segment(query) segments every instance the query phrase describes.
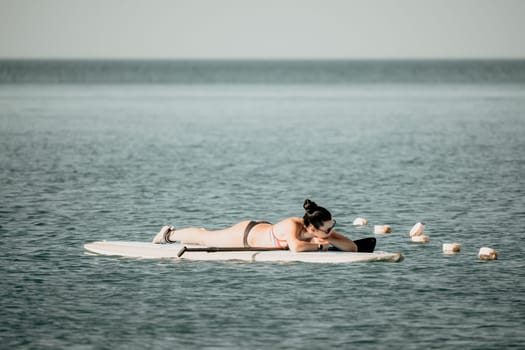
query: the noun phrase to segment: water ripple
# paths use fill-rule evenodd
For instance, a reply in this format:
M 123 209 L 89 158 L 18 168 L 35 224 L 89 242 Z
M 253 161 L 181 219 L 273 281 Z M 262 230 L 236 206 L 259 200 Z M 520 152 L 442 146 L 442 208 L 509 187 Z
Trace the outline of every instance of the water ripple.
M 258 99 L 258 89 L 223 99 L 200 95 L 177 95 L 173 101 L 163 97 L 175 93 L 168 87 L 143 88 L 144 98 L 121 98 L 138 94 L 135 87 L 102 87 L 99 92 L 55 86 L 51 95 L 31 87 L 3 88 L 0 98 L 0 242 L 0 295 L 2 314 L 0 338 L 6 348 L 179 348 L 196 349 L 239 348 L 312 349 L 356 346 L 364 349 L 391 348 L 519 348 L 523 343 L 525 275 L 522 245 L 524 151 L 523 95 L 501 89 L 498 99 L 488 100 L 481 90 L 439 94 L 440 88 L 426 90 L 423 97 L 408 87 L 388 98 L 374 98 L 378 88 L 329 99 L 330 87 L 304 91 L 311 99 L 288 99 L 276 93 Z M 314 265 L 304 264 L 221 263 L 125 259 L 84 255 L 82 245 L 91 240 L 149 240 L 163 224 L 220 228 L 244 219 L 280 220 L 283 216 L 302 215 L 301 203 L 308 196 L 332 209 L 340 230 L 354 239 L 373 235 L 373 224 L 390 224 L 394 232 L 377 238 L 379 250 L 403 252 L 406 258 L 401 264 Z M 431 242 L 422 246 L 411 242 L 407 233 L 416 221 L 425 221 Z M 500 260 L 483 263 L 477 257 L 478 249 L 485 244 L 500 251 Z M 441 243 L 462 242 L 461 254 L 442 255 Z M 356 216 L 365 216 L 371 224 L 362 228 L 350 225 Z

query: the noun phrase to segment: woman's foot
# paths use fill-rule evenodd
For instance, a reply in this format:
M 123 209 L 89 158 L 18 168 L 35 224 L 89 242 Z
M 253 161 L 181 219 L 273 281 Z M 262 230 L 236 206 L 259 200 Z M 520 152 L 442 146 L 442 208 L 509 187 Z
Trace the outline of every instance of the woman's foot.
M 153 238 L 152 243 L 157 244 L 161 244 L 172 243 L 175 242 L 170 239 L 170 237 L 171 233 L 176 230 L 175 229 L 174 227 L 168 226 L 167 225 L 162 227 L 158 234 Z

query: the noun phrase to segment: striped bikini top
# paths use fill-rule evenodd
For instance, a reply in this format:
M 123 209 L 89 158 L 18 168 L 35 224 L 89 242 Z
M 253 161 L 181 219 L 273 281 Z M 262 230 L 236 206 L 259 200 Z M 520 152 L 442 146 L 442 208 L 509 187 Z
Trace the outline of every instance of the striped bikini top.
M 287 240 L 282 240 L 277 237 L 274 232 L 274 228 L 272 224 L 271 231 L 271 240 L 273 245 L 278 248 L 284 248 L 288 247 L 288 245 Z

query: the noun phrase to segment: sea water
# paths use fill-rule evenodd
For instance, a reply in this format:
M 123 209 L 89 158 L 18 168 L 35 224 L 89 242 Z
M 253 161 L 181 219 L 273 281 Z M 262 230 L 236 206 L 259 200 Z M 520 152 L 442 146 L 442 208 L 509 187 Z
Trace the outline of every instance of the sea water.
M 323 349 L 327 348 L 390 349 L 500 349 L 523 348 L 525 337 L 525 279 L 523 238 L 525 223 L 525 63 L 521 61 L 369 62 L 229 62 L 1 61 L 0 70 L 0 347 L 7 349 Z M 337 221 L 337 230 L 351 238 L 377 237 L 377 250 L 403 253 L 406 259 L 400 263 L 333 264 L 206 262 L 129 259 L 86 255 L 82 244 L 98 240 L 150 241 L 163 224 L 221 229 L 242 220 L 277 220 L 303 214 L 302 203 L 307 197 L 330 209 Z M 424 222 L 430 243 L 412 244 L 407 233 L 416 222 Z M 479 261 L 477 251 L 484 245 L 499 251 L 498 261 Z M 444 255 L 440 245 L 455 242 L 463 244 L 460 254 Z M 373 225 L 391 224 L 392 234 L 374 236 Z M 351 222 L 358 216 L 368 219 L 369 226 L 354 227 Z

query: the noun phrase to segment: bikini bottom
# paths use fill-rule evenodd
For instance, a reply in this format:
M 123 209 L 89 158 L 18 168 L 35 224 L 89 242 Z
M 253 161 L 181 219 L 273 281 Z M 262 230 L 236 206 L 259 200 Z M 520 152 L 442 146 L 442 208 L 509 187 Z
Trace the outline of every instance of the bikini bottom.
M 246 227 L 244 231 L 243 241 L 244 247 L 249 248 L 250 246 L 248 243 L 248 238 L 249 234 L 253 227 L 259 224 L 271 224 L 270 222 L 264 221 L 250 221 Z

